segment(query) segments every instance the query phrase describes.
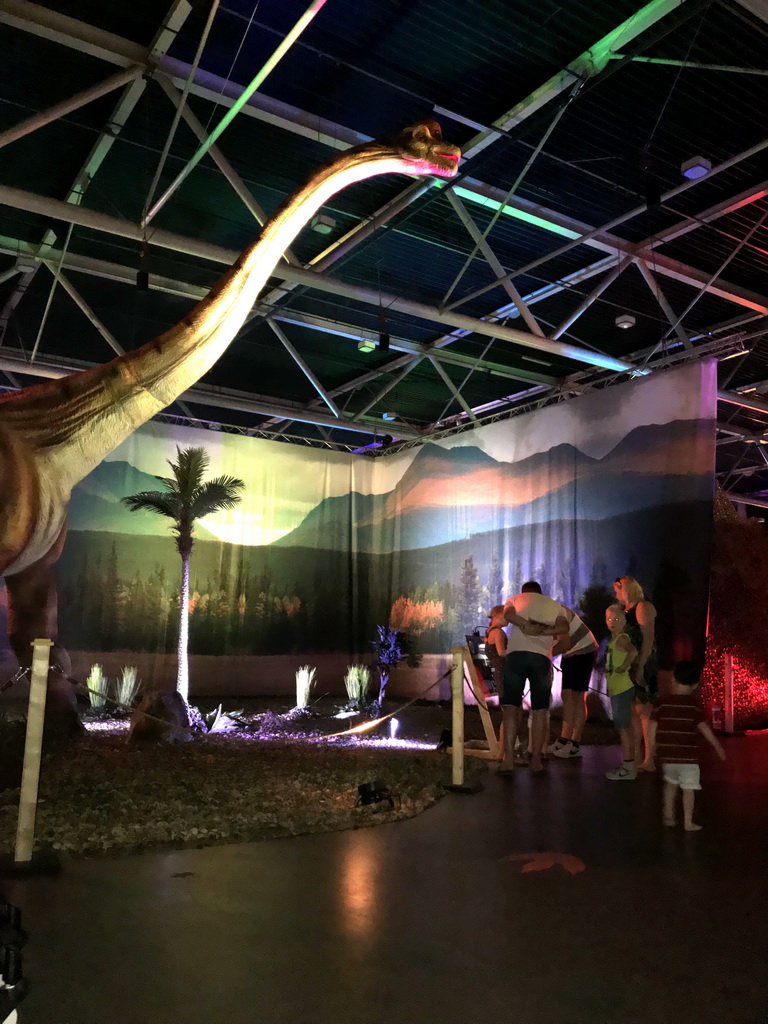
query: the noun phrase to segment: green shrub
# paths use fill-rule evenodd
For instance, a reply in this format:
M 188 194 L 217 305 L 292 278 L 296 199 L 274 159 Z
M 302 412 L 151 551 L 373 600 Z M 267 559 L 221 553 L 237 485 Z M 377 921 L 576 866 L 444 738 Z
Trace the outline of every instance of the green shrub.
M 312 687 L 315 681 L 316 669 L 307 665 L 299 668 L 296 672 L 296 708 L 304 708 L 308 706 L 310 693 Z
M 120 678 L 116 680 L 115 692 L 118 704 L 128 708 L 132 706 L 140 687 L 140 681 L 137 676 L 137 668 L 133 666 L 123 666 Z
M 107 677 L 103 675 L 102 666 L 98 663 L 92 665 L 86 684 L 88 692 L 89 699 L 92 709 L 98 710 L 104 707 L 106 700 L 109 681 Z
M 364 703 L 367 697 L 370 684 L 370 670 L 364 665 L 357 664 L 348 666 L 344 681 L 347 694 L 350 702 L 360 705 Z

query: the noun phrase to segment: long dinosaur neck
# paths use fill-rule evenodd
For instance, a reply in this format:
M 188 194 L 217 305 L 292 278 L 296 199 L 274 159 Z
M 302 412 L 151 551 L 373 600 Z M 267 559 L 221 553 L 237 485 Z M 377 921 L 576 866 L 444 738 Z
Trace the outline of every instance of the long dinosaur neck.
M 0 416 L 24 434 L 26 440 L 44 461 L 56 462 L 56 472 L 64 486 L 72 487 L 143 423 L 177 399 L 212 367 L 238 332 L 283 252 L 310 218 L 337 191 L 357 181 L 378 174 L 409 171 L 408 165 L 387 147 L 375 143 L 346 153 L 337 161 L 320 171 L 269 219 L 258 239 L 250 245 L 204 299 L 178 325 L 140 348 L 103 365 L 0 398 Z

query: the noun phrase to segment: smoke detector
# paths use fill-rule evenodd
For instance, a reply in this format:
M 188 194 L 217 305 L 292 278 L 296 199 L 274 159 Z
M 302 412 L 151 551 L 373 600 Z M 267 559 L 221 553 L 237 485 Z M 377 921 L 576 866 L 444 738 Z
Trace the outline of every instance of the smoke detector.
M 636 325 L 636 317 L 627 313 L 616 316 L 615 322 L 616 326 L 622 329 L 628 329 Z

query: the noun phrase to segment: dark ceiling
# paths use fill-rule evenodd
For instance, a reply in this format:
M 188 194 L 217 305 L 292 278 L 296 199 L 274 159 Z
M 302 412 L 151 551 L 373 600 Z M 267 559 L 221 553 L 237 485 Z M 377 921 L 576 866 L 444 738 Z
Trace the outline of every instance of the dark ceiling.
M 249 321 L 223 358 L 167 416 L 304 443 L 362 449 L 388 435 L 407 444 L 609 384 L 641 368 L 653 371 L 711 355 L 719 360 L 718 469 L 729 492 L 768 494 L 768 398 L 768 255 L 767 16 L 761 0 L 557 0 L 327 0 L 228 128 L 146 227 L 147 251 L 142 257 L 142 216 L 186 165 L 209 133 L 306 12 L 308 0 L 133 1 L 73 0 L 49 8 L 22 0 L 0 0 L 0 385 L 12 389 L 134 348 L 178 322 L 284 199 L 319 166 L 352 145 L 432 117 L 465 152 L 458 177 L 448 184 L 391 175 L 370 179 L 337 194 L 322 212 L 333 224 L 327 235 L 305 227 L 292 246 L 294 265 L 280 264 Z M 712 170 L 696 183 L 682 176 L 681 165 L 695 156 L 709 160 Z M 390 350 L 359 351 L 357 343 L 386 331 Z M 149 291 L 136 286 L 139 269 L 149 273 Z M 629 330 L 616 325 L 622 314 L 635 318 Z

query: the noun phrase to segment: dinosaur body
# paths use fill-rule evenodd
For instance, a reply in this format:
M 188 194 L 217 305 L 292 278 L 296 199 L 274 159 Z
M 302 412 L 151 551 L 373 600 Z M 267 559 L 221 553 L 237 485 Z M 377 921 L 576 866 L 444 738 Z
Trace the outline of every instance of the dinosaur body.
M 141 425 L 174 401 L 211 368 L 237 334 L 280 257 L 312 215 L 340 189 L 371 176 L 394 172 L 452 177 L 458 168 L 459 149 L 444 142 L 438 124 L 425 121 L 387 140 L 377 141 L 350 149 L 318 172 L 273 214 L 260 234 L 204 298 L 180 323 L 150 342 L 103 365 L 0 397 L 0 574 L 6 578 L 9 601 L 9 639 L 22 666 L 31 663 L 30 641 L 37 636 L 56 637 L 56 596 L 52 567 L 64 544 L 68 503 L 72 488 Z

